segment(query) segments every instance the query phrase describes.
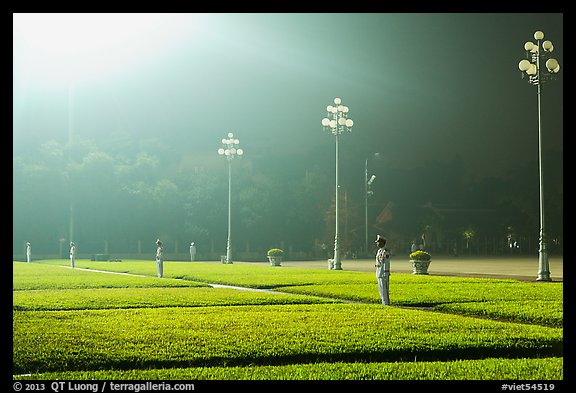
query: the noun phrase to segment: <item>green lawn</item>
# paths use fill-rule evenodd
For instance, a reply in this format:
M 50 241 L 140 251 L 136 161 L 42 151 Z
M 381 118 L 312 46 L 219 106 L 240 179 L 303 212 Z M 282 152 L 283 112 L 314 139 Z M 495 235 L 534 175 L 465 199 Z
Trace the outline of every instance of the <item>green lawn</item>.
M 271 268 L 263 265 L 165 262 L 165 278 L 156 278 L 155 264 L 148 261 L 96 262 L 79 260 L 75 266 L 93 270 L 88 271 L 60 266 L 64 261 L 47 261 L 43 263 L 13 263 L 13 368 L 17 378 L 46 379 L 395 379 L 453 380 L 474 379 L 563 380 L 562 283 L 525 283 L 513 280 L 480 279 L 396 274 L 391 277 L 390 295 L 395 307 L 379 306 L 377 286 L 373 273 L 333 271 L 296 268 Z M 275 291 L 254 291 L 210 287 L 208 283 L 270 289 Z M 102 273 L 94 270 L 105 270 L 138 275 Z

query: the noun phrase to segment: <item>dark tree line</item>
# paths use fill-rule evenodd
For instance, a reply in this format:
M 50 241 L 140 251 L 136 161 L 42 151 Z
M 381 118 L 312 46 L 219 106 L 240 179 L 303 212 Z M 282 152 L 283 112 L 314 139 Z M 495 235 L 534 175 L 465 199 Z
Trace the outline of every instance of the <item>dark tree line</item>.
M 103 253 L 106 246 L 111 253 L 152 254 L 156 238 L 161 238 L 169 251 L 186 254 L 190 241 L 195 241 L 200 255 L 213 257 L 222 254 L 226 246 L 228 203 L 228 163 L 214 152 L 192 154 L 179 152 L 156 139 L 136 142 L 117 140 L 104 147 L 88 140 L 75 141 L 74 149 L 52 140 L 13 154 L 13 254 L 23 254 L 24 242 L 30 241 L 36 254 L 54 255 L 66 253 L 70 234 L 79 245 L 80 254 Z M 403 247 L 416 237 L 426 233 L 429 241 L 446 242 L 450 239 L 463 239 L 465 231 L 475 234 L 472 240 L 485 238 L 504 239 L 511 233 L 518 238 L 529 237 L 536 245 L 539 227 L 538 169 L 536 161 L 509 169 L 504 177 L 475 179 L 465 173 L 461 158 L 451 160 L 430 162 L 412 170 L 387 164 L 385 169 L 375 164 L 374 170 L 383 172 L 386 182 L 375 182 L 369 201 L 370 247 L 375 233 L 381 233 Z M 303 152 L 299 156 L 257 155 L 232 161 L 232 237 L 235 250 L 250 259 L 252 255 L 262 255 L 268 247 L 283 247 L 294 256 L 325 258 L 319 249 L 321 243 L 333 248 L 334 224 L 334 167 L 328 151 L 323 158 Z M 364 196 L 363 161 L 346 156 L 341 164 L 340 227 L 342 248 L 350 254 L 363 251 L 365 238 Z M 556 153 L 546 155 L 546 216 L 548 236 L 558 253 L 562 250 L 563 207 L 562 156 Z

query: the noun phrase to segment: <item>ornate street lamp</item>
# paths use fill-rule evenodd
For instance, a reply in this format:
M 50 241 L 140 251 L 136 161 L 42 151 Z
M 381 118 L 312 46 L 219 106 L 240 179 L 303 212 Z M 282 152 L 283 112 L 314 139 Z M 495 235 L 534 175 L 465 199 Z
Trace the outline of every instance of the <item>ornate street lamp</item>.
M 540 205 L 540 226 L 539 249 L 539 268 L 537 281 L 551 281 L 549 267 L 547 248 L 547 241 L 545 231 L 543 167 L 542 133 L 541 122 L 541 85 L 551 79 L 555 79 L 555 75 L 559 72 L 560 66 L 557 60 L 550 56 L 554 48 L 552 42 L 548 40 L 542 41 L 545 34 L 541 31 L 535 31 L 534 36 L 536 44 L 530 41 L 525 43 L 524 48 L 528 59 L 521 60 L 518 65 L 523 77 L 527 75 L 529 84 L 537 86 L 538 118 L 539 165 L 539 183 Z M 545 67 L 542 67 L 542 63 L 545 63 Z
M 223 147 L 218 150 L 218 154 L 226 158 L 228 165 L 228 227 L 227 250 L 226 259 L 223 263 L 229 264 L 233 264 L 232 255 L 231 232 L 231 202 L 232 166 L 231 164 L 233 159 L 237 156 L 239 157 L 243 155 L 243 150 L 237 147 L 239 144 L 239 140 L 234 137 L 233 133 L 229 132 L 228 135 L 228 139 L 224 138 L 222 140 Z
M 325 130 L 329 130 L 336 137 L 335 172 L 335 236 L 334 245 L 333 268 L 335 270 L 342 270 L 339 249 L 339 233 L 338 229 L 339 225 L 339 179 L 338 175 L 339 159 L 339 147 L 338 143 L 340 134 L 345 131 L 350 132 L 354 122 L 348 116 L 349 108 L 341 104 L 341 98 L 335 98 L 333 103 L 337 106 L 327 105 L 327 117 L 322 120 L 322 125 Z

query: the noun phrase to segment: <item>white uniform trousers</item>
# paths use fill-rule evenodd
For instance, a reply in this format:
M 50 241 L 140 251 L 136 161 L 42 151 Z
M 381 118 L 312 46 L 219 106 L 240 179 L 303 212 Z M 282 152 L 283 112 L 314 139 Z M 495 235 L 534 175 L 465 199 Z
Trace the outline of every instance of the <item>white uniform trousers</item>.
M 385 274 L 385 276 L 377 278 L 379 291 L 383 306 L 384 305 L 390 305 L 389 290 L 389 274 Z
M 156 261 L 157 268 L 158 278 L 162 278 L 163 276 L 163 259 L 157 258 Z

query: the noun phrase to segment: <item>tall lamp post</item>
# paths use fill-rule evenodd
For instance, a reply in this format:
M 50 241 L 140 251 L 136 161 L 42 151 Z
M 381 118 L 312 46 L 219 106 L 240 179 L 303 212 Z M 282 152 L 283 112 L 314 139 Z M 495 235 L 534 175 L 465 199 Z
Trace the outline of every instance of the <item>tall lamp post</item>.
M 71 167 L 72 165 L 73 145 L 74 125 L 74 81 L 69 81 L 68 86 L 68 157 L 68 166 Z M 69 242 L 74 241 L 74 225 L 75 219 L 74 215 L 75 211 L 74 209 L 75 195 L 73 188 L 72 180 L 69 180 L 69 185 L 70 189 L 69 194 L 71 198 L 69 212 L 70 210 L 69 221 Z
M 537 86 L 538 126 L 539 158 L 539 183 L 540 205 L 540 225 L 539 248 L 539 267 L 537 281 L 551 281 L 549 267 L 545 229 L 544 200 L 543 161 L 541 114 L 541 85 L 547 81 L 553 79 L 560 69 L 560 66 L 557 60 L 551 57 L 551 53 L 554 48 L 552 42 L 548 40 L 542 41 L 545 34 L 541 31 L 535 31 L 534 36 L 536 44 L 530 41 L 525 43 L 524 48 L 526 52 L 527 58 L 520 61 L 518 65 L 523 77 L 527 75 L 529 84 Z M 540 65 L 545 62 L 545 69 Z
M 374 157 L 379 157 L 379 153 L 374 153 L 374 154 L 366 158 L 365 163 L 364 183 L 365 187 L 365 251 L 366 257 L 368 254 L 368 201 L 369 195 L 372 195 L 373 193 L 370 189 L 371 186 L 376 177 L 373 173 L 369 179 L 368 176 L 368 162 L 369 158 Z
M 322 119 L 322 125 L 325 130 L 329 130 L 336 137 L 335 150 L 335 232 L 333 264 L 333 270 L 342 270 L 339 249 L 339 172 L 339 147 L 338 143 L 340 134 L 345 131 L 350 132 L 354 122 L 348 116 L 349 108 L 341 104 L 341 98 L 335 98 L 333 103 L 337 106 L 327 105 L 327 117 Z
M 232 161 L 236 156 L 243 156 L 243 150 L 237 147 L 239 144 L 239 140 L 234 137 L 233 133 L 229 132 L 228 135 L 228 139 L 224 138 L 222 140 L 223 147 L 218 150 L 218 154 L 225 157 L 228 163 L 228 226 L 227 249 L 226 259 L 224 262 L 227 264 L 233 264 L 232 255 L 231 232 L 231 197 Z

